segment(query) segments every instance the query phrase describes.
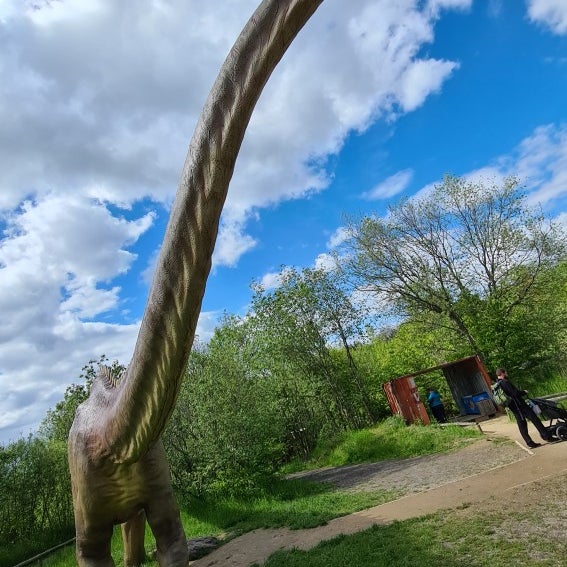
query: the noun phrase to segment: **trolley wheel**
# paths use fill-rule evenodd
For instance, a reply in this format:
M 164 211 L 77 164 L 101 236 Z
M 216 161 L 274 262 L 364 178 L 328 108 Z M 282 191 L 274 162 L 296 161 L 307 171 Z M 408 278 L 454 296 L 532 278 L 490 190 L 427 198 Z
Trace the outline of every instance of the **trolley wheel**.
M 555 433 L 558 438 L 564 441 L 567 441 L 567 425 L 563 424 L 561 424 L 556 427 Z

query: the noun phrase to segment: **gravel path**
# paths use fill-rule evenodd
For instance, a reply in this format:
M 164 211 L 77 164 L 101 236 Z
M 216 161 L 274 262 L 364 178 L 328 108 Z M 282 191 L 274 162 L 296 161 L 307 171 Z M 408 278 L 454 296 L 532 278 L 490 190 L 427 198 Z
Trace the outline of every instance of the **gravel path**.
M 453 453 L 437 454 L 430 456 L 320 469 L 313 471 L 302 471 L 291 476 L 319 482 L 328 482 L 340 488 L 361 491 L 386 490 L 398 490 L 406 494 L 421 492 L 479 473 L 526 458 L 530 455 L 517 444 L 511 441 L 495 441 L 485 438 L 474 441 L 468 446 Z

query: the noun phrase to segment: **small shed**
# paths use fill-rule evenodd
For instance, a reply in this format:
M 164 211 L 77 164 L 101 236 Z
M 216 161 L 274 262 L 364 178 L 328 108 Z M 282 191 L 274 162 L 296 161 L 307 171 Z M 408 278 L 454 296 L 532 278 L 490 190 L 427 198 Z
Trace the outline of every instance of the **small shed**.
M 400 415 L 409 423 L 420 421 L 425 424 L 431 423 L 416 385 L 415 378 L 436 371 L 441 371 L 445 378 L 456 405 L 459 409 L 461 418 L 469 420 L 483 418 L 494 414 L 498 411 L 491 398 L 491 380 L 480 358 L 477 355 L 442 364 L 403 376 L 398 377 L 383 384 L 383 388 L 393 413 Z

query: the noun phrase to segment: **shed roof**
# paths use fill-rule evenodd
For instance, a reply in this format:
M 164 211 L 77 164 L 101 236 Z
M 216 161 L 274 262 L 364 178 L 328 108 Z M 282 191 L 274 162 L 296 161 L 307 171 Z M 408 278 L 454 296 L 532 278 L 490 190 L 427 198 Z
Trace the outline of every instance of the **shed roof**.
M 448 367 L 455 366 L 473 360 L 479 360 L 477 355 L 473 355 L 455 361 L 447 362 L 425 369 L 412 373 L 403 375 L 395 378 L 393 380 L 403 379 L 401 378 L 415 377 Z

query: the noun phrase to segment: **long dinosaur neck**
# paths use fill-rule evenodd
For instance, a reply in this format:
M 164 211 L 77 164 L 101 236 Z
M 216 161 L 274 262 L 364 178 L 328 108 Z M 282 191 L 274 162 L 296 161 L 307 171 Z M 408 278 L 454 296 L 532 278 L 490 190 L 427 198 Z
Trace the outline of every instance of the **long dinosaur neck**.
M 191 349 L 217 234 L 220 216 L 243 137 L 254 107 L 270 75 L 292 41 L 323 0 L 264 0 L 243 29 L 222 67 L 209 95 L 192 138 L 163 243 L 133 356 L 115 402 L 110 411 L 110 422 L 106 423 L 105 437 L 113 460 L 124 462 L 135 460 L 160 436 L 173 409 Z

